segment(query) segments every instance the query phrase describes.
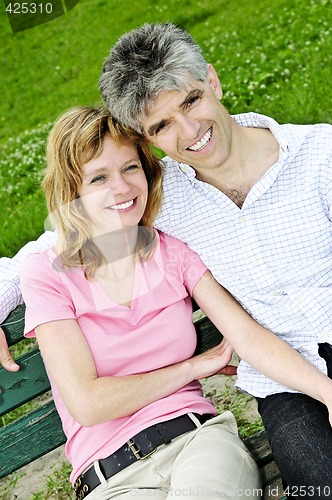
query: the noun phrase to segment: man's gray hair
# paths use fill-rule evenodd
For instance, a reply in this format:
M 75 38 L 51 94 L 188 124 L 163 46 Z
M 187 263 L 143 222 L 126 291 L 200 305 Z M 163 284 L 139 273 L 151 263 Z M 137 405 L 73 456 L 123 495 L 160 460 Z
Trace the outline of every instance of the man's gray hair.
M 99 86 L 105 104 L 112 115 L 121 123 L 141 133 L 142 129 L 139 120 L 149 113 L 149 107 L 163 90 L 170 91 L 184 89 L 192 80 L 207 81 L 207 63 L 199 47 L 188 32 L 171 23 L 162 24 L 146 24 L 122 36 L 111 50 L 110 54 L 104 64 L 103 71 L 99 81 Z

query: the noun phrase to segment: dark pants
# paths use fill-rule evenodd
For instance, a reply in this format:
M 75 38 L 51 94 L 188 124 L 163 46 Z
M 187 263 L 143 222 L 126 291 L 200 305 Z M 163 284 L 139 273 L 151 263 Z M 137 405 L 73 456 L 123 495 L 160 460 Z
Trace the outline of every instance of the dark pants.
M 332 430 L 328 417 L 328 412 L 325 405 L 303 394 L 281 393 L 262 398 L 257 398 L 259 411 L 262 417 L 270 442 L 273 454 L 286 484 L 286 493 L 289 498 L 306 498 L 310 499 L 323 498 L 332 498 Z M 332 346 L 328 344 L 319 344 L 319 355 L 327 361 L 328 376 L 332 379 Z

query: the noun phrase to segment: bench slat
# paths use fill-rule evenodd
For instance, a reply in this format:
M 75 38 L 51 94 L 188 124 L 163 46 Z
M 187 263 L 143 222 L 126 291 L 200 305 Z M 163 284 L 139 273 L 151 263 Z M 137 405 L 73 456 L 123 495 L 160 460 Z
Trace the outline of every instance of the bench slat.
M 25 317 L 25 306 L 26 305 L 22 304 L 13 311 L 10 314 L 2 324 L 0 325 L 3 329 L 6 335 L 8 345 L 11 346 L 22 340 L 23 338 L 24 321 Z
M 16 360 L 21 367 L 18 372 L 9 372 L 1 368 L 0 371 L 0 386 L 1 390 L 0 399 L 0 416 L 1 416 L 42 394 L 46 392 L 50 389 L 50 385 L 41 356 L 38 348 L 34 348 L 26 354 Z
M 199 354 L 215 346 L 220 343 L 223 337 L 219 331 L 211 322 L 207 317 L 203 317 L 195 322 L 195 326 L 197 337 L 197 346 L 194 354 Z
M 65 443 L 66 439 L 62 429 L 62 424 L 52 400 L 41 407 L 0 429 L 1 454 L 0 455 L 0 478 L 4 477 Z

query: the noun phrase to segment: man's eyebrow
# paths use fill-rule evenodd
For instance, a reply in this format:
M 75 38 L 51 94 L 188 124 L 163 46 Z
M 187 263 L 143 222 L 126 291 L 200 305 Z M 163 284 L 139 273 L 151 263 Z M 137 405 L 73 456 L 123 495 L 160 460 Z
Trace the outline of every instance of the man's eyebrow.
M 181 105 L 182 108 L 185 108 L 188 103 L 194 98 L 198 97 L 202 97 L 204 94 L 204 90 L 202 89 L 197 88 L 192 90 L 186 95 L 186 96 Z
M 148 135 L 151 136 L 155 135 L 155 134 L 159 128 L 161 126 L 167 122 L 164 120 L 160 120 L 160 121 L 150 126 L 147 131 Z

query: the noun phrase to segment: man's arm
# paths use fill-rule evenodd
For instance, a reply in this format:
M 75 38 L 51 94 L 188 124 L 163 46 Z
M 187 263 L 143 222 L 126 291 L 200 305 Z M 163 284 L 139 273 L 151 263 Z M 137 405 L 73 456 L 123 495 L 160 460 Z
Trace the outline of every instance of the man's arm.
M 26 245 L 11 259 L 4 257 L 0 258 L 0 323 L 3 323 L 10 312 L 23 302 L 20 287 L 20 273 L 22 265 L 28 255 L 37 251 L 42 251 L 54 245 L 56 238 L 55 232 L 47 231 L 34 242 L 30 242 Z M 10 371 L 17 371 L 19 367 L 13 360 L 9 352 L 7 342 L 3 331 L 0 327 L 0 364 L 6 369 Z

